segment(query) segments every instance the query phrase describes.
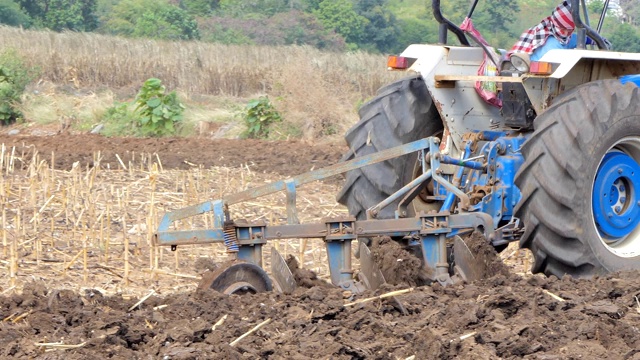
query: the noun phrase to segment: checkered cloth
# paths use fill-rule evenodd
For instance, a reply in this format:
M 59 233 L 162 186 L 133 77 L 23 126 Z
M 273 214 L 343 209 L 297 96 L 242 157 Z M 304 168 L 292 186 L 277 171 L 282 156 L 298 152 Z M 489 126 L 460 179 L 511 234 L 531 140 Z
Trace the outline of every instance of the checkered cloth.
M 537 25 L 529 29 L 523 33 L 518 41 L 508 53 L 525 53 L 532 54 L 533 51 L 545 44 L 549 36 L 554 36 L 561 44 L 566 44 L 569 40 L 575 27 L 571 13 L 571 7 L 568 1 L 564 1 L 552 12 L 551 16 L 544 19 Z

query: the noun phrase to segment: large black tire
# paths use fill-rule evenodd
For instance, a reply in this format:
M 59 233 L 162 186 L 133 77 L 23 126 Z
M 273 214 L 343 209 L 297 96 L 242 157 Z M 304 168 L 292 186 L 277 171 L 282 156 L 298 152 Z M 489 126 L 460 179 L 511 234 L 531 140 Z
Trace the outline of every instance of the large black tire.
M 560 277 L 566 274 L 578 277 L 586 277 L 619 270 L 640 268 L 640 227 L 636 220 L 640 205 L 640 183 L 631 169 L 622 173 L 621 162 L 607 165 L 605 154 L 623 155 L 637 165 L 640 160 L 640 90 L 630 83 L 625 86 L 615 80 L 603 80 L 579 86 L 569 92 L 536 119 L 536 130 L 521 149 L 525 162 L 519 170 L 515 182 L 523 194 L 514 214 L 524 222 L 525 231 L 519 245 L 531 250 L 535 259 L 532 271 Z M 598 187 L 597 179 L 607 179 L 606 174 L 616 181 L 623 181 L 632 188 L 627 198 L 614 191 L 620 202 L 626 200 L 627 204 L 613 214 L 614 205 L 606 204 L 608 190 L 615 187 Z M 612 227 L 610 221 L 602 218 L 603 214 L 609 218 L 629 218 L 629 230 L 621 237 L 612 237 L 603 229 Z M 597 192 L 593 189 L 606 189 Z
M 380 89 L 376 97 L 362 106 L 359 112 L 360 121 L 347 132 L 345 138 L 350 149 L 343 159 L 345 161 L 395 147 L 439 133 L 443 128 L 442 122 L 434 105 L 423 79 L 419 76 L 412 76 L 395 82 Z M 366 219 L 366 210 L 384 199 L 412 180 L 417 154 L 411 154 L 382 162 L 348 172 L 344 186 L 337 197 L 338 202 L 348 207 L 350 214 L 358 219 Z M 393 218 L 397 202 L 386 207 L 378 214 L 378 218 Z

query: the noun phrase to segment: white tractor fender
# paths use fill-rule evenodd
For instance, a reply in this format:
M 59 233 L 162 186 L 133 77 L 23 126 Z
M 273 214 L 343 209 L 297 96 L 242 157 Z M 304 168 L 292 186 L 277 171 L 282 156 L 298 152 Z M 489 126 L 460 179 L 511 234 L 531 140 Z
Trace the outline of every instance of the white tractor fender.
M 558 49 L 547 52 L 540 60 L 540 62 L 547 62 L 559 65 L 549 77 L 558 79 L 565 78 L 577 64 L 583 60 L 593 60 L 596 64 L 601 63 L 610 69 L 611 75 L 617 77 L 625 75 L 640 73 L 640 53 L 630 53 L 606 51 L 598 51 L 579 49 L 563 50 Z M 631 68 L 619 71 L 615 68 L 631 66 Z M 598 79 L 592 79 L 593 82 Z

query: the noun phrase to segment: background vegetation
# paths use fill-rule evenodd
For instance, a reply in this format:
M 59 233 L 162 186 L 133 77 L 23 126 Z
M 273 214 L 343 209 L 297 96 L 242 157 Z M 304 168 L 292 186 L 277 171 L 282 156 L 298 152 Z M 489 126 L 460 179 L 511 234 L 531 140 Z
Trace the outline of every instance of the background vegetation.
M 356 109 L 382 86 L 403 74 L 386 72 L 384 54 L 401 52 L 410 43 L 433 43 L 437 41 L 438 25 L 432 17 L 429 0 L 0 0 L 0 31 L 0 52 L 12 53 L 11 59 L 19 59 L 20 69 L 29 69 L 29 76 L 19 76 L 19 83 L 3 82 L 4 112 L 12 120 L 24 118 L 27 122 L 62 123 L 64 127 L 87 131 L 101 124 L 105 135 L 142 135 L 141 112 L 136 110 L 135 97 L 147 79 L 157 78 L 185 109 L 175 130 L 181 135 L 198 133 L 277 138 L 299 137 L 316 138 L 342 134 L 357 120 Z M 476 25 L 492 45 L 508 49 L 523 31 L 547 16 L 560 0 L 481 0 L 473 18 Z M 620 0 L 620 9 L 609 13 L 603 31 L 617 50 L 640 52 L 640 0 Z M 268 131 L 252 134 L 246 124 L 246 106 L 262 98 L 268 96 L 270 105 L 282 120 L 270 122 Z M 461 23 L 472 0 L 445 1 L 442 10 L 454 23 Z M 591 0 L 588 7 L 594 24 L 603 5 L 602 0 Z M 3 71 L 17 73 L 5 62 Z M 36 80 L 24 88 L 26 78 Z
M 360 51 L 337 53 L 322 51 L 309 46 L 269 46 L 227 45 L 214 43 L 133 39 L 89 33 L 39 31 L 0 26 L 0 49 L 14 49 L 27 69 L 39 69 L 39 76 L 24 95 L 22 110 L 27 121 L 50 123 L 69 121 L 79 130 L 90 130 L 106 117 L 119 123 L 125 134 L 136 134 L 135 129 L 123 123 L 135 118 L 134 98 L 146 80 L 152 78 L 160 79 L 168 91 L 176 90 L 180 101 L 185 105 L 183 132 L 197 131 L 198 122 L 235 123 L 242 124 L 241 113 L 247 102 L 267 94 L 283 119 L 268 135 L 273 138 L 285 138 L 292 135 L 314 138 L 328 134 L 341 134 L 357 120 L 356 106 L 374 95 L 377 89 L 403 74 L 387 71 L 385 56 Z M 105 128 L 105 133 L 116 135 L 113 129 Z M 233 133 L 239 136 L 244 127 Z
M 198 40 L 228 44 L 269 45 L 307 45 L 320 49 L 336 51 L 361 49 L 372 52 L 398 53 L 410 43 L 437 42 L 437 24 L 431 14 L 431 2 L 427 0 L 0 0 L 0 23 L 27 28 L 97 32 L 103 34 L 170 40 Z M 474 19 L 475 23 L 491 44 L 504 48 L 510 47 L 522 32 L 550 13 L 561 0 L 480 0 Z M 620 0 L 620 11 L 611 11 L 603 31 L 619 51 L 640 51 L 640 2 L 636 0 Z M 471 0 L 442 1 L 444 14 L 455 23 L 461 23 L 469 8 Z M 589 0 L 589 6 L 594 24 L 603 4 L 603 0 Z

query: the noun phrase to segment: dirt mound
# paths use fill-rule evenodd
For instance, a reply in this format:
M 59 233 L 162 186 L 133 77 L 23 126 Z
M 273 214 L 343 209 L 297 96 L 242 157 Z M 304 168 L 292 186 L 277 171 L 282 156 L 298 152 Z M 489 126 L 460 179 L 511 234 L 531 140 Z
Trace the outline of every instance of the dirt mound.
M 105 358 L 149 358 L 182 359 L 211 358 L 239 359 L 243 358 L 286 359 L 327 358 L 342 359 L 403 359 L 413 355 L 418 359 L 447 359 L 462 358 L 485 359 L 572 359 L 640 359 L 640 333 L 637 328 L 640 317 L 636 299 L 640 294 L 640 273 L 634 272 L 586 280 L 546 278 L 537 276 L 528 278 L 497 276 L 468 285 L 443 288 L 436 283 L 396 297 L 407 311 L 404 316 L 390 298 L 347 307 L 340 289 L 314 287 L 297 291 L 292 296 L 273 293 L 239 296 L 226 296 L 211 290 L 148 299 L 138 309 L 127 311 L 137 300 L 103 296 L 93 289 L 77 294 L 67 291 L 47 291 L 41 283 L 30 284 L 21 295 L 0 298 L 0 357 L 64 359 Z M 45 347 L 35 343 L 56 342 L 85 345 L 76 349 L 44 352 Z M 267 318 L 272 321 L 234 346 L 228 344 Z M 226 321 L 212 330 L 212 326 L 226 315 Z
M 277 173 L 283 175 L 295 175 L 337 163 L 346 150 L 346 146 L 324 145 L 313 145 L 300 141 L 276 141 L 187 138 L 108 138 L 98 135 L 73 135 L 63 134 L 51 136 L 11 136 L 0 134 L 0 142 L 10 148 L 16 146 L 15 154 L 25 161 L 29 161 L 36 150 L 44 160 L 50 160 L 52 151 L 55 153 L 55 168 L 69 170 L 76 161 L 81 166 L 94 166 L 94 154 L 100 151 L 102 166 L 117 169 L 122 167 L 116 153 L 127 167 L 130 161 L 140 167 L 143 154 L 152 154 L 151 161 L 155 161 L 157 153 L 164 169 L 187 169 L 201 165 L 206 168 L 213 166 L 239 167 L 247 164 L 252 170 Z
M 300 268 L 298 260 L 292 255 L 288 255 L 285 261 L 288 267 L 292 273 L 298 287 L 309 288 L 316 286 L 323 287 L 332 287 L 332 285 L 318 278 L 316 273 L 308 269 Z
M 508 278 L 511 274 L 507 266 L 503 263 L 495 249 L 482 234 L 480 231 L 475 231 L 470 235 L 465 237 L 464 242 L 471 252 L 481 268 L 484 268 L 484 274 L 480 277 L 491 277 L 499 274 Z
M 419 286 L 431 283 L 432 273 L 422 267 L 420 258 L 408 251 L 399 243 L 393 240 L 389 236 L 372 238 L 372 243 L 370 248 L 373 261 L 381 271 L 387 283 L 395 285 Z

